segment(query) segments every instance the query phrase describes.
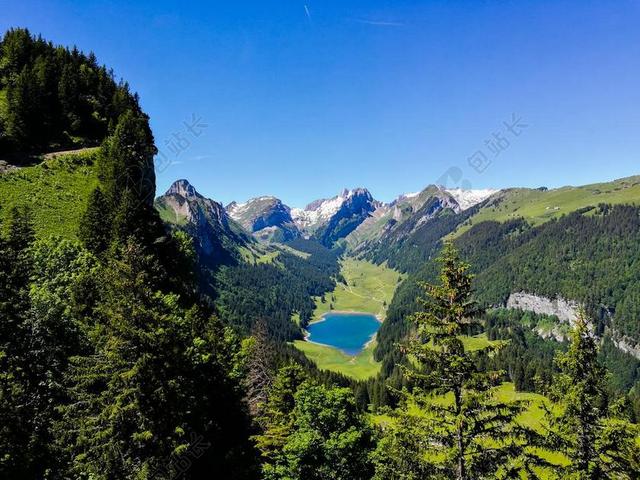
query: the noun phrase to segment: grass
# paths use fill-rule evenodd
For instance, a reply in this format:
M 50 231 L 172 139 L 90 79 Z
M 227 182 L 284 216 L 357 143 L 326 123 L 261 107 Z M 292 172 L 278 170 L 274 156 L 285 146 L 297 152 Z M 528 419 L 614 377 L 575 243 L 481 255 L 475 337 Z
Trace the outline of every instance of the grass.
M 485 221 L 495 221 L 504 222 L 511 219 L 522 217 L 529 223 L 535 226 L 587 206 L 595 206 L 600 203 L 617 204 L 640 204 L 640 175 L 617 180 L 612 182 L 594 184 L 577 187 L 569 186 L 546 191 L 533 189 L 514 189 L 503 193 L 504 197 L 502 202 L 494 206 L 489 206 L 482 209 L 452 235 L 457 236 L 470 228 L 472 224 L 476 224 Z
M 187 221 L 187 217 L 183 215 L 180 215 L 172 209 L 161 203 L 157 202 L 156 203 L 155 207 L 159 214 L 161 219 L 166 223 L 173 224 L 173 225 L 182 226 L 186 225 Z
M 373 359 L 373 351 L 375 347 L 375 342 L 371 342 L 367 347 L 356 356 L 352 357 L 347 355 L 339 350 L 325 345 L 304 341 L 294 341 L 295 347 L 302 351 L 308 358 L 317 364 L 319 368 L 342 374 L 358 380 L 363 380 L 377 375 L 380 369 L 380 364 Z
M 5 89 L 0 89 L 0 120 L 2 119 L 6 119 L 7 117 L 7 112 L 8 108 L 7 101 L 7 90 Z
M 492 341 L 488 339 L 485 333 L 473 336 L 464 336 L 460 337 L 467 351 L 475 351 L 483 349 L 487 347 L 501 343 L 501 341 Z
M 386 314 L 387 307 L 390 303 L 401 276 L 398 272 L 385 266 L 351 258 L 341 259 L 341 273 L 347 283 L 338 283 L 334 291 L 324 296 L 325 302 L 320 298 L 316 298 L 316 307 L 314 314 L 313 321 L 317 321 L 325 314 L 333 310 L 349 312 L 369 313 L 378 316 L 382 321 Z
M 539 394 L 527 392 L 516 392 L 514 383 L 506 382 L 497 387 L 493 390 L 496 400 L 506 402 L 523 401 L 527 403 L 526 409 L 516 420 L 520 425 L 528 427 L 543 434 L 545 427 L 545 414 L 544 405 L 553 407 L 550 400 L 544 396 Z M 542 449 L 536 449 L 535 453 L 544 459 L 553 464 L 559 465 L 566 464 L 567 459 L 560 453 Z M 372 414 L 369 419 L 372 424 L 383 428 L 388 425 L 392 424 L 395 420 L 393 416 L 388 414 Z M 535 468 L 540 478 L 547 480 L 556 479 L 553 473 L 546 469 Z M 445 405 L 453 401 L 452 395 L 442 396 L 434 397 L 434 401 Z M 422 416 L 426 413 L 420 410 L 417 406 L 413 406 L 409 408 L 410 415 Z
M 75 154 L 67 154 L 48 159 L 37 165 L 24 167 L 17 170 L 0 174 L 0 219 L 4 220 L 14 206 L 31 206 L 36 236 L 42 238 L 54 235 L 69 239 L 77 238 L 79 223 L 90 194 L 98 183 L 95 166 L 97 151 L 93 150 Z
M 348 258 L 341 260 L 341 271 L 346 283 L 338 283 L 333 292 L 326 294 L 324 303 L 321 298 L 316 298 L 316 307 L 312 321 L 317 321 L 325 314 L 331 311 L 338 311 L 368 313 L 378 316 L 379 320 L 384 320 L 387 307 L 391 300 L 401 277 L 399 273 L 384 266 L 380 266 L 364 261 Z M 294 343 L 298 349 L 304 352 L 308 358 L 315 362 L 319 368 L 340 373 L 358 380 L 362 380 L 376 375 L 380 369 L 380 363 L 375 361 L 373 357 L 375 342 L 371 342 L 364 350 L 354 357 L 348 355 L 332 347 L 304 341 L 298 341 Z

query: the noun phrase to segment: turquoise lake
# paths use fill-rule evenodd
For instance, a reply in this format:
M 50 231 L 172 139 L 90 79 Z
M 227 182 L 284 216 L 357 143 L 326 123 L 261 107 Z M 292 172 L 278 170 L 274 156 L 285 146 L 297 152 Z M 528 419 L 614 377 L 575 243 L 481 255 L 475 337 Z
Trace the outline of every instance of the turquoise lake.
M 309 340 L 314 342 L 332 346 L 342 351 L 348 355 L 354 355 L 358 354 L 377 331 L 381 324 L 374 315 L 368 314 L 338 313 L 329 313 L 323 316 L 323 321 L 309 325 L 307 329 L 310 335 Z

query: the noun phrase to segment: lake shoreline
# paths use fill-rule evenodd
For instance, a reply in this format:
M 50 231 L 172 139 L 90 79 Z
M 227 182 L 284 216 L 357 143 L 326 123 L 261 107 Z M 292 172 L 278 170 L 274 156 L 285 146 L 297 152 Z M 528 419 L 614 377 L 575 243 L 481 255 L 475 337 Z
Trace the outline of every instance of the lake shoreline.
M 346 316 L 360 316 L 373 317 L 380 325 L 385 321 L 381 314 L 374 314 L 366 312 L 362 312 L 342 310 L 332 310 L 325 313 L 318 318 L 308 323 L 307 328 L 303 329 L 304 341 L 321 346 L 331 348 L 337 350 L 346 356 L 353 359 L 359 355 L 372 345 L 376 340 L 379 327 L 363 345 L 357 353 L 351 354 L 334 345 L 326 344 L 328 343 L 317 342 L 311 339 L 311 332 L 307 329 L 309 326 L 324 322 L 328 319 L 324 317 L 335 314 Z
M 375 317 L 379 323 L 383 323 L 384 319 L 383 315 L 379 313 L 375 314 L 366 312 L 361 312 L 349 310 L 331 310 L 324 313 L 317 319 L 313 319 L 309 322 L 308 326 L 318 323 L 326 321 L 325 316 L 333 314 L 352 315 L 369 315 Z

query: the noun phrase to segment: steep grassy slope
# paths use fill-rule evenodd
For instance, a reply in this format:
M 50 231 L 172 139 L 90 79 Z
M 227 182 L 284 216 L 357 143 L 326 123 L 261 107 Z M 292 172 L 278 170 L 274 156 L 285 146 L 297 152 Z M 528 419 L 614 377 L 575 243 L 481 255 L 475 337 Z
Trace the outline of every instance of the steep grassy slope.
M 97 149 L 75 154 L 67 154 L 48 159 L 39 164 L 0 174 L 0 216 L 5 217 L 13 206 L 27 206 L 31 208 L 35 224 L 36 236 L 41 237 L 56 235 L 70 239 L 77 238 L 79 221 L 91 192 L 98 183 L 95 166 Z
M 614 205 L 619 204 L 640 204 L 640 175 L 616 180 L 611 182 L 600 183 L 576 187 L 569 186 L 551 190 L 539 189 L 508 189 L 499 194 L 468 221 L 455 232 L 454 237 L 469 229 L 472 224 L 477 224 L 484 221 L 494 221 L 503 222 L 517 218 L 523 218 L 531 225 L 535 226 L 569 213 L 588 206 L 595 206 L 601 203 Z
M 369 262 L 349 258 L 341 260 L 341 273 L 345 281 L 344 283 L 338 283 L 334 291 L 316 299 L 316 307 L 313 318 L 315 322 L 331 310 L 369 313 L 377 315 L 380 319 L 384 319 L 387 306 L 391 301 L 397 285 L 401 277 L 399 273 L 382 265 L 376 265 Z

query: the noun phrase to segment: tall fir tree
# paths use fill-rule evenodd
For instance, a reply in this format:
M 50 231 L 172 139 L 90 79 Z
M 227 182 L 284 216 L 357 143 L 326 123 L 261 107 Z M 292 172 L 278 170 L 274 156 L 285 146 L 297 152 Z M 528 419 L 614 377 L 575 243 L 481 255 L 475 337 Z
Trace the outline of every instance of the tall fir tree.
M 609 406 L 607 387 L 607 370 L 599 363 L 597 342 L 593 330 L 593 324 L 589 322 L 585 311 L 581 310 L 576 319 L 568 352 L 558 355 L 557 363 L 561 373 L 555 376 L 550 395 L 557 405 L 556 409 L 547 408 L 547 419 L 550 426 L 550 448 L 563 453 L 570 462 L 564 469 L 565 477 L 578 480 L 624 479 L 631 480 L 640 476 L 640 430 L 636 424 L 632 424 L 617 403 Z
M 123 245 L 132 236 L 143 245 L 150 246 L 165 233 L 158 215 L 153 206 L 155 190 L 155 177 L 153 160 L 156 150 L 147 117 L 143 114 L 129 109 L 119 119 L 112 134 L 105 140 L 102 146 L 98 163 L 98 172 L 100 184 L 92 194 L 81 222 L 81 237 L 88 249 L 96 253 L 101 253 L 109 247 Z
M 33 373 L 31 352 L 29 346 L 28 316 L 30 307 L 29 284 L 33 269 L 31 255 L 31 248 L 34 237 L 33 227 L 29 210 L 14 208 L 10 211 L 4 234 L 0 236 L 0 416 L 3 420 L 0 424 L 0 475 L 4 478 L 31 478 L 43 473 L 37 463 L 46 463 L 35 421 L 38 412 L 36 408 L 38 380 Z
M 260 434 L 255 436 L 254 439 L 266 465 L 273 463 L 286 443 L 288 437 L 293 430 L 294 422 L 295 395 L 298 388 L 309 378 L 301 366 L 294 362 L 281 368 L 277 373 L 268 392 L 267 400 L 258 419 L 261 430 Z
M 425 297 L 420 299 L 423 309 L 411 317 L 415 329 L 412 338 L 404 347 L 412 362 L 403 368 L 412 388 L 404 393 L 404 407 L 398 411 L 399 422 L 387 432 L 388 439 L 382 443 L 376 455 L 378 467 L 377 476 L 400 479 L 418 478 L 426 473 L 435 478 L 453 478 L 463 480 L 518 476 L 522 470 L 530 472 L 534 459 L 529 457 L 527 447 L 536 436 L 534 432 L 517 423 L 516 418 L 526 408 L 523 402 L 504 403 L 494 393 L 493 389 L 502 382 L 503 372 L 481 372 L 477 366 L 479 358 L 498 349 L 499 345 L 491 345 L 475 351 L 467 350 L 462 337 L 470 333 L 478 323 L 479 310 L 473 299 L 472 282 L 469 265 L 461 261 L 457 252 L 451 243 L 446 243 L 440 258 L 441 266 L 440 285 L 422 284 Z
M 140 247 L 130 241 L 116 259 L 111 259 L 101 274 L 102 291 L 95 312 L 95 323 L 89 334 L 94 346 L 91 352 L 73 358 L 67 381 L 73 401 L 64 408 L 64 419 L 59 428 L 62 445 L 67 445 L 73 475 L 89 474 L 98 479 L 120 478 L 167 479 L 182 475 L 186 478 L 200 478 L 207 471 L 217 471 L 222 477 L 253 478 L 254 457 L 249 438 L 249 418 L 242 400 L 244 395 L 239 374 L 241 367 L 236 364 L 241 355 L 231 334 L 195 310 L 187 312 L 181 309 L 176 295 L 162 293 L 151 288 L 150 276 L 157 267 L 155 260 Z

